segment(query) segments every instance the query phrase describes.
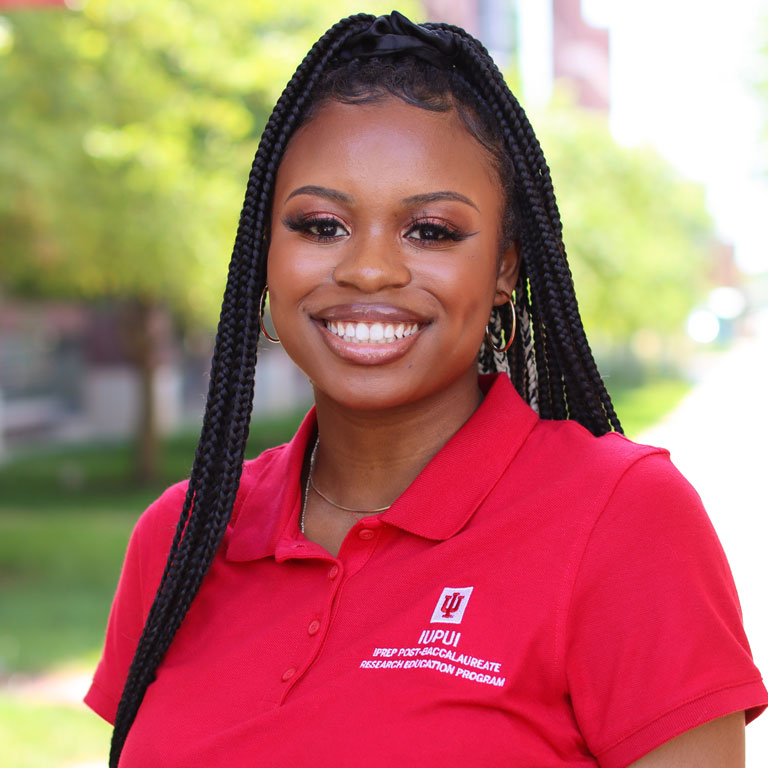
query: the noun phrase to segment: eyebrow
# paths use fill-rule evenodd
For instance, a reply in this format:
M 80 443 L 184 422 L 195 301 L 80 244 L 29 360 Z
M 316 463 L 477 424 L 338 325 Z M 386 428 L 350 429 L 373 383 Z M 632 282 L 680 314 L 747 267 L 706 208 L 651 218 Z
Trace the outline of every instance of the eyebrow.
M 414 195 L 406 198 L 402 201 L 406 205 L 416 205 L 445 200 L 461 202 L 474 208 L 479 211 L 478 206 L 469 198 L 455 191 L 446 190 Z
M 306 185 L 297 188 L 290 193 L 286 198 L 286 202 L 296 196 L 305 194 L 319 196 L 333 201 L 348 204 L 354 202 L 352 197 L 340 191 L 316 185 Z
M 448 200 L 460 202 L 479 210 L 478 206 L 469 198 L 455 191 L 444 190 L 433 192 L 413 195 L 403 199 L 403 204 L 407 206 L 424 204 L 437 201 Z M 286 202 L 296 196 L 305 194 L 319 196 L 337 202 L 347 204 L 353 203 L 353 198 L 349 195 L 338 190 L 317 185 L 304 185 L 293 190 L 286 198 Z

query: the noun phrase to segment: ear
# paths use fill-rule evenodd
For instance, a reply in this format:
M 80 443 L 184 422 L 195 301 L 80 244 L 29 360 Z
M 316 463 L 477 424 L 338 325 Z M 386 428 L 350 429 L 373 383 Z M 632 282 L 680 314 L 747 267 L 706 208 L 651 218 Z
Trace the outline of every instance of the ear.
M 517 284 L 520 268 L 519 242 L 515 241 L 510 247 L 506 249 L 502 255 L 499 266 L 496 282 L 496 292 L 493 303 L 496 307 L 505 304 L 510 298 Z

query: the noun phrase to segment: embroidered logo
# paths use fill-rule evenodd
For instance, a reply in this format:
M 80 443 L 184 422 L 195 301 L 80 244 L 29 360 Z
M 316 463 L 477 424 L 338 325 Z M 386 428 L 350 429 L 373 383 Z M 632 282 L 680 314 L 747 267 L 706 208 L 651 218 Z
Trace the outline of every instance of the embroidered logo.
M 442 592 L 433 613 L 430 623 L 447 623 L 460 624 L 463 618 L 473 587 L 465 587 L 461 588 L 445 587 Z

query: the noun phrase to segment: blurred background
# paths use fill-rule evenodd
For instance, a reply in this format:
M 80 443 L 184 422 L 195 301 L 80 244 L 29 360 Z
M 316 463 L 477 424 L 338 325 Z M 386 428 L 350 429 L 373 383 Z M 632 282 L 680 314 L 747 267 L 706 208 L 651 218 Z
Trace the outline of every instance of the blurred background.
M 331 23 L 352 12 L 389 13 L 392 2 L 233 0 L 70 0 L 58 2 L 0 0 L 0 742 L 5 767 L 104 765 L 110 729 L 79 704 L 100 651 L 106 618 L 130 529 L 143 508 L 165 486 L 188 475 L 203 407 L 218 308 L 250 163 L 271 107 L 308 47 Z M 757 663 L 768 670 L 766 494 L 759 483 L 767 468 L 768 256 L 765 232 L 768 204 L 768 3 L 763 0 L 420 0 L 407 0 L 396 7 L 417 21 L 444 20 L 461 25 L 484 41 L 529 113 L 553 172 L 573 272 L 587 331 L 620 416 L 630 437 L 671 448 L 673 459 L 703 496 L 732 565 Z M 260 355 L 250 456 L 289 437 L 311 398 L 308 384 L 277 346 L 266 346 Z M 768 721 L 748 729 L 748 766 L 768 766 Z

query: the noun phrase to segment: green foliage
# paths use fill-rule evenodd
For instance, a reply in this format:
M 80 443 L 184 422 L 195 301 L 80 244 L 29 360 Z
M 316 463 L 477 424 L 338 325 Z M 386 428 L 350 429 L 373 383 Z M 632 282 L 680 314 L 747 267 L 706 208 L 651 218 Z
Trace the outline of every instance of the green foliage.
M 211 324 L 215 320 L 250 163 L 268 113 L 291 73 L 313 41 L 331 24 L 360 7 L 349 0 L 329 0 L 321 5 L 311 0 L 210 3 L 203 0 L 87 0 L 79 10 L 14 11 L 0 18 L 0 102 L 4 116 L 0 124 L 0 273 L 5 290 L 20 293 L 123 297 L 168 303 L 184 316 Z M 365 3 L 370 12 L 385 13 L 385 2 Z
M 681 332 L 687 315 L 707 284 L 715 232 L 705 206 L 703 187 L 680 178 L 673 167 L 650 148 L 623 148 L 611 137 L 605 117 L 569 106 L 558 105 L 533 118 L 552 172 L 564 226 L 564 236 L 583 317 L 590 340 L 604 348 L 627 342 L 638 329 L 647 329 L 660 337 Z

